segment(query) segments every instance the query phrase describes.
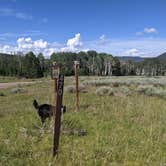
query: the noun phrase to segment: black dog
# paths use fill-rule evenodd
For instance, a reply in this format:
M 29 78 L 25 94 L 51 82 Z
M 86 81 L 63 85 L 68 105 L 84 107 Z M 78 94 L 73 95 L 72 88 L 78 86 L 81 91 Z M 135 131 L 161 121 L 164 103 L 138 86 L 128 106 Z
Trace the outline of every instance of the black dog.
M 42 124 L 42 126 L 45 122 L 46 118 L 49 118 L 50 120 L 51 116 L 53 116 L 53 113 L 55 109 L 55 106 L 49 104 L 45 104 L 39 105 L 37 101 L 35 99 L 33 102 L 33 105 L 37 111 L 39 116 L 40 116 Z M 62 108 L 62 112 L 65 113 L 66 111 L 66 106 L 63 106 Z

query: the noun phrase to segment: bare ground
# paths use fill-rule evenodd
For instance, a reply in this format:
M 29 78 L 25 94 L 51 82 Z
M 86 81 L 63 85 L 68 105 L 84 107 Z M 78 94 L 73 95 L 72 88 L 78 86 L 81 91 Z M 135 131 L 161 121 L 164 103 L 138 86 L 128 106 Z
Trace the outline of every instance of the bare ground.
M 27 84 L 31 84 L 36 82 L 11 82 L 9 83 L 0 83 L 0 89 L 3 89 L 16 86 L 18 85 Z

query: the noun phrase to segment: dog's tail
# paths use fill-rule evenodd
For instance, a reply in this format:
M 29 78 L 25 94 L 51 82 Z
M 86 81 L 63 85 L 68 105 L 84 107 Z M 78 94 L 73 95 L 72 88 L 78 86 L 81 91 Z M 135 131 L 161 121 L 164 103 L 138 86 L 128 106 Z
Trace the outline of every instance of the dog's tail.
M 33 107 L 34 105 L 35 109 L 38 109 L 39 107 L 38 103 L 35 99 L 33 102 Z

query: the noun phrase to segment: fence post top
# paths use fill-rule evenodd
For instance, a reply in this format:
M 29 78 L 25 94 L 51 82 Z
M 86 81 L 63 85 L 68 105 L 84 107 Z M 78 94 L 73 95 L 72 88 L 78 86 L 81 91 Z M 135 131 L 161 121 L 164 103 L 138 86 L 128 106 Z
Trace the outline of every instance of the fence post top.
M 58 68 L 59 66 L 59 65 L 55 60 L 52 64 L 53 69 L 54 68 Z
M 60 70 L 59 72 L 60 69 L 58 68 L 60 67 L 58 63 L 55 61 L 52 63 L 52 72 L 51 76 L 52 74 L 52 79 L 57 79 L 59 75 Z
M 80 64 L 79 61 L 74 61 L 74 65 L 79 65 Z

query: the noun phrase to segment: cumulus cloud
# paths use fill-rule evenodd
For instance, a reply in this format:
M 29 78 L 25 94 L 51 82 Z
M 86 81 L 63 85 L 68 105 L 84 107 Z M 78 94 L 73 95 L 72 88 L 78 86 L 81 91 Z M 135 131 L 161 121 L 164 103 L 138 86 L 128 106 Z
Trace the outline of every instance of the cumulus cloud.
M 43 41 L 43 39 L 39 39 L 41 40 L 36 40 L 34 43 L 34 47 L 40 48 L 44 49 L 42 48 L 47 48 L 48 44 L 47 41 Z
M 9 45 L 0 45 L 0 53 L 10 53 L 15 49 Z
M 140 32 L 137 32 L 136 35 L 141 36 L 141 35 L 152 34 L 157 34 L 158 32 L 156 28 L 151 27 L 149 28 L 144 28 L 144 30 Z
M 42 40 L 44 39 L 41 39 L 34 41 L 29 37 L 27 38 L 20 38 L 17 40 L 18 50 L 24 52 L 29 51 L 33 51 L 37 53 L 42 52 L 46 51 L 44 50 L 47 49 L 49 44 L 47 43 L 49 42 Z
M 74 51 L 72 52 L 77 51 L 79 51 L 81 47 L 83 44 L 81 41 L 81 37 L 80 33 L 76 34 L 75 33 L 75 37 L 70 39 L 69 38 L 65 47 L 61 48 L 61 51 Z
M 125 55 L 128 56 L 139 56 L 140 51 L 138 49 L 134 48 L 133 48 L 131 49 L 130 49 L 124 52 Z
M 49 56 L 54 52 L 61 52 L 59 51 L 68 52 L 66 51 L 76 52 L 81 50 L 81 46 L 84 44 L 81 41 L 81 36 L 78 32 L 78 34 L 76 34 L 74 38 L 68 39 L 66 44 L 57 43 L 57 42 L 50 43 L 42 39 L 36 40 L 32 40 L 32 38 L 30 37 L 21 37 L 17 39 L 17 46 L 12 46 L 6 45 L 0 46 L 0 52 L 6 53 L 17 52 L 21 52 L 26 53 L 30 51 L 32 51 L 37 54 L 41 52 L 47 56 Z
M 82 42 L 79 40 L 81 40 L 81 36 L 79 32 L 78 34 L 76 34 L 74 38 L 69 39 L 67 42 L 67 46 L 71 48 L 82 46 Z
M 103 52 L 110 53 L 115 56 L 134 56 L 151 57 L 156 56 L 164 52 L 166 52 L 166 39 L 149 39 L 141 38 L 133 40 L 129 40 L 125 39 L 121 40 L 113 40 L 106 38 L 105 40 L 105 36 L 102 36 L 98 39 L 94 41 L 86 41 L 82 42 L 80 33 L 78 33 L 72 38 L 68 39 L 66 43 L 62 43 L 56 42 L 51 43 L 43 39 L 34 40 L 30 37 L 19 37 L 15 45 L 4 44 L 0 43 L 0 52 L 4 53 L 19 52 L 26 53 L 30 51 L 32 51 L 36 54 L 40 53 L 41 51 L 45 56 L 49 56 L 54 52 L 62 52 L 60 51 L 66 52 L 68 51 L 75 52 L 92 50 L 96 50 L 98 52 Z M 104 39 L 104 42 L 100 42 L 103 41 Z

